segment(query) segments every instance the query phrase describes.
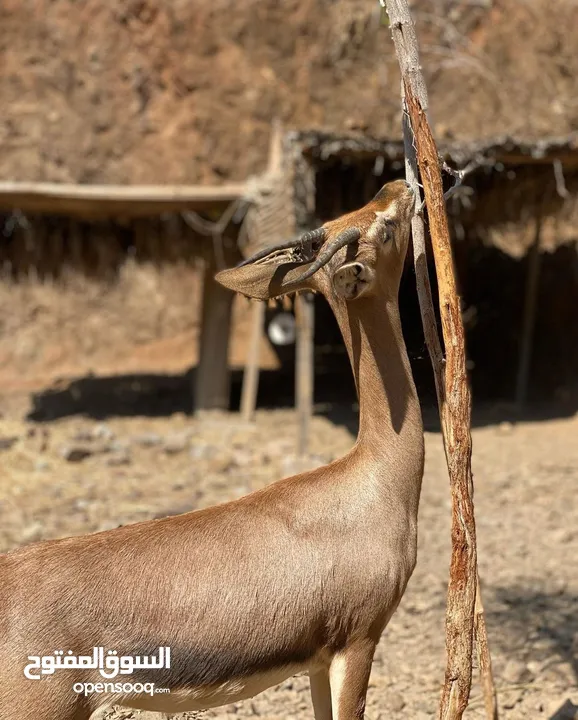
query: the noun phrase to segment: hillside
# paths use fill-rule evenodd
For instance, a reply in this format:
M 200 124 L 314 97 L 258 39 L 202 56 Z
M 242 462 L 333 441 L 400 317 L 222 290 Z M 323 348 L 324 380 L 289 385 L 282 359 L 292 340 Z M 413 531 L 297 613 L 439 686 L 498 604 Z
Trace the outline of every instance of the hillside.
M 366 131 L 378 135 L 399 135 L 398 73 L 387 28 L 380 26 L 380 7 L 372 0 L 245 0 L 240 4 L 216 0 L 85 0 L 6 0 L 0 7 L 0 104 L 1 179 L 116 183 L 187 182 L 218 183 L 230 178 L 241 179 L 264 168 L 271 119 L 279 115 L 287 127 Z M 507 133 L 529 138 L 578 130 L 578 5 L 570 0 L 532 0 L 507 7 L 504 0 L 478 2 L 417 0 L 414 6 L 435 127 L 440 138 L 484 138 Z

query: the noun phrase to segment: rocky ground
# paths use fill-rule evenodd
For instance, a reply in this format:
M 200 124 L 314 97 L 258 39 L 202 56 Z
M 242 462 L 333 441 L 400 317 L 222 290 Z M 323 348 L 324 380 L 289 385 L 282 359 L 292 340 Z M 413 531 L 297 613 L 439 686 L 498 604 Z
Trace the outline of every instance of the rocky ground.
M 305 466 L 320 464 L 348 450 L 354 438 L 345 427 L 316 416 L 312 427 L 311 455 L 305 462 L 294 459 L 295 419 L 291 410 L 260 412 L 255 425 L 241 425 L 236 415 L 214 414 L 194 419 L 181 414 L 159 419 L 136 417 L 99 422 L 76 418 L 41 424 L 0 418 L 0 551 L 46 538 L 96 531 L 135 521 L 199 508 L 240 496 Z M 531 423 L 483 425 L 474 430 L 474 462 L 481 575 L 502 719 L 549 718 L 568 698 L 578 702 L 578 514 L 576 503 L 578 472 L 578 421 L 578 417 Z M 440 435 L 428 432 L 426 472 L 420 513 L 420 551 L 418 565 L 400 607 L 384 635 L 375 660 L 368 699 L 367 719 L 430 718 L 435 715 L 444 663 L 444 611 L 449 553 L 449 492 Z M 256 716 L 279 720 L 312 718 L 306 677 L 296 677 L 245 703 L 204 713 L 203 717 L 219 719 Z M 468 718 L 484 717 L 478 686 L 475 682 Z M 145 717 L 119 710 L 112 718 Z

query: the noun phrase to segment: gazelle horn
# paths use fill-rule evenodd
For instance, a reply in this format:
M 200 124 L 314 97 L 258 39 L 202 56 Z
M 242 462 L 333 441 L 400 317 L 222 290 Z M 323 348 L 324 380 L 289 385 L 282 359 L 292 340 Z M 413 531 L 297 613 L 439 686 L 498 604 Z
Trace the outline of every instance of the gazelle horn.
M 267 256 L 273 252 L 312 243 L 316 240 L 322 240 L 325 236 L 325 228 L 321 227 L 314 230 L 306 232 L 304 235 L 282 243 L 264 248 L 245 260 L 238 264 L 237 267 L 241 267 L 250 264 Z

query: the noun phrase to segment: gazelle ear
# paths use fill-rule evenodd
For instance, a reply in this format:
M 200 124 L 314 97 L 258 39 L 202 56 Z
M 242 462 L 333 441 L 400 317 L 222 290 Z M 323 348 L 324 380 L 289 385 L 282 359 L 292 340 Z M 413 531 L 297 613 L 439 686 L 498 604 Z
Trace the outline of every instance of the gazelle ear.
M 315 289 L 312 278 L 302 282 L 296 282 L 301 275 L 309 268 L 312 263 L 284 262 L 272 262 L 251 263 L 219 272 L 215 277 L 218 282 L 229 289 L 255 299 L 265 300 L 283 295 L 288 292 L 294 292 L 306 289 Z
M 374 284 L 375 276 L 374 270 L 365 263 L 358 261 L 344 263 L 337 269 L 332 278 L 332 285 L 337 296 L 347 300 L 354 300 L 371 293 Z

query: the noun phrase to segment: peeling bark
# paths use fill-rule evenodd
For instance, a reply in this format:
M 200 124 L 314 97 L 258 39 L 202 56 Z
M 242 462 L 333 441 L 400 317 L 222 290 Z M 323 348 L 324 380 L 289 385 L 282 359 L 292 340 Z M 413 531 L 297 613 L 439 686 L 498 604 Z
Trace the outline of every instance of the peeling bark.
M 442 720 L 460 719 L 468 704 L 471 686 L 473 641 L 475 632 L 487 716 L 488 720 L 497 720 L 497 707 L 486 628 L 479 586 L 471 461 L 471 395 L 466 368 L 465 335 L 456 283 L 438 152 L 427 117 L 427 92 L 420 66 L 417 39 L 407 0 L 385 0 L 402 77 L 403 126 L 406 157 L 406 177 L 416 193 L 416 212 L 421 205 L 418 181 L 418 166 L 423 185 L 437 276 L 441 322 L 446 356 L 444 357 L 438 334 L 428 273 L 423 219 L 417 212 L 412 221 L 415 269 L 424 333 L 433 368 L 452 497 L 452 551 L 446 613 L 446 640 L 447 664 L 438 717 Z

